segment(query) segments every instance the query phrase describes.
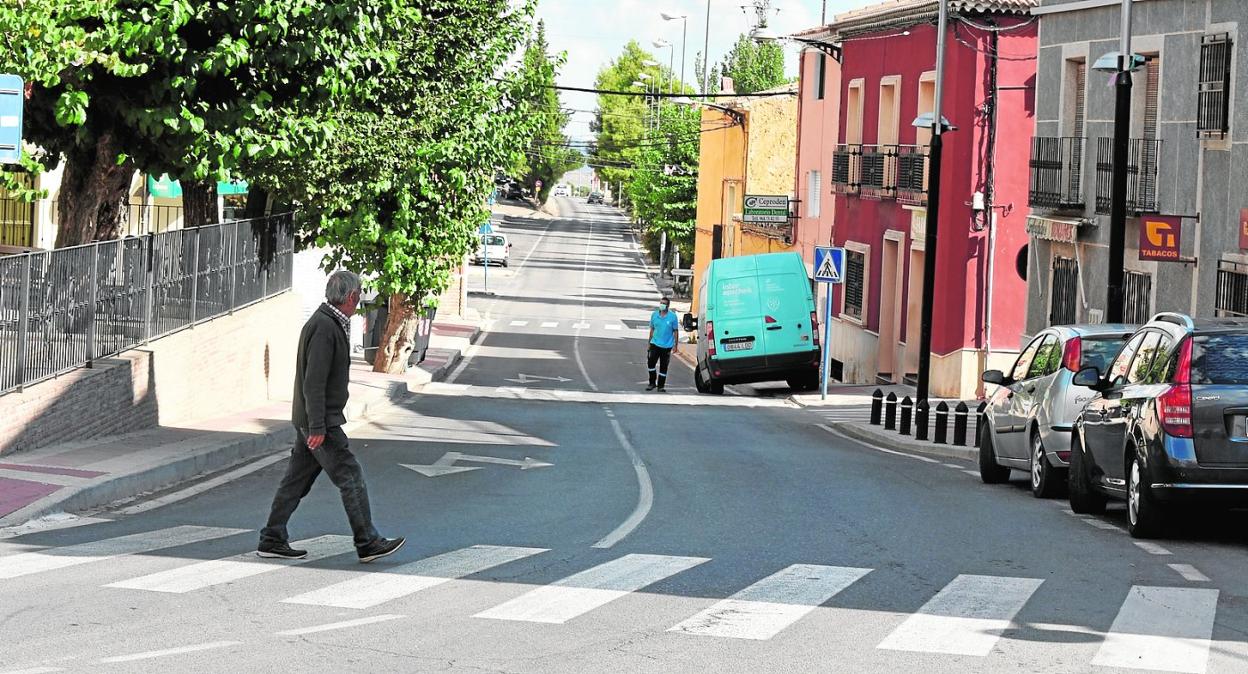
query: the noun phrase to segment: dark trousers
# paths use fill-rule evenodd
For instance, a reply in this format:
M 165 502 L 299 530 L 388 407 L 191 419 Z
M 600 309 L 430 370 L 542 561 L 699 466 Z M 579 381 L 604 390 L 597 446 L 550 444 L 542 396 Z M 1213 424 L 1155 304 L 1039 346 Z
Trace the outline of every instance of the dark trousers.
M 648 350 L 647 362 L 649 379 L 649 385 L 656 385 L 656 373 L 657 375 L 657 384 L 659 388 L 665 387 L 672 349 L 657 346 L 651 343 Z M 656 372 L 656 363 L 658 367 Z
M 261 545 L 288 542 L 287 523 L 303 497 L 307 495 L 322 470 L 327 474 L 338 489 L 352 530 L 355 546 L 361 549 L 380 537 L 373 525 L 366 486 L 361 468 L 349 448 L 348 438 L 340 426 L 327 429 L 324 443 L 314 451 L 307 448 L 307 434 L 300 429 L 293 448 L 286 473 L 279 486 L 273 501 L 267 524 L 261 532 Z

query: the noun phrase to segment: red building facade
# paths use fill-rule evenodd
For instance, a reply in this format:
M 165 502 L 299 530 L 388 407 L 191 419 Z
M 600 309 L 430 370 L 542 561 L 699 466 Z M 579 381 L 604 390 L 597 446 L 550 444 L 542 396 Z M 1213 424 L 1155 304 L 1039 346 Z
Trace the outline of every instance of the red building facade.
M 914 0 L 870 7 L 836 17 L 824 30 L 841 48 L 837 145 L 825 159 L 828 188 L 833 194 L 833 241 L 847 249 L 846 283 L 835 290 L 832 348 L 833 374 L 851 383 L 905 382 L 917 372 L 923 268 L 934 258 L 937 263 L 932 348 L 932 394 L 973 398 L 980 390 L 978 375 L 986 367 L 997 367 L 1015 357 L 1020 346 L 1026 314 L 1026 228 L 1030 140 L 1034 126 L 1037 23 L 1029 14 L 1032 0 L 953 2 L 946 43 L 943 113 L 954 128 L 945 135 L 938 251 L 925 251 L 929 129 L 912 126 L 918 116 L 932 111 L 935 97 L 936 1 Z M 802 125 L 820 123 L 803 113 Z

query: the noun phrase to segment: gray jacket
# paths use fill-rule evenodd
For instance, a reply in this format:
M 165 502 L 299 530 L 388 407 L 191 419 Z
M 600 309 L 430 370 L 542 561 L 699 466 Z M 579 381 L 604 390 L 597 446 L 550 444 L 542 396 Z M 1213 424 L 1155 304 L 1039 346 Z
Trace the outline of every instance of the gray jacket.
M 343 425 L 346 421 L 344 411 L 349 395 L 348 387 L 350 371 L 350 347 L 343 329 L 329 307 L 321 305 L 307 321 L 300 334 L 298 350 L 293 399 L 292 421 L 297 428 L 306 430 L 311 435 L 325 434 L 326 429 Z

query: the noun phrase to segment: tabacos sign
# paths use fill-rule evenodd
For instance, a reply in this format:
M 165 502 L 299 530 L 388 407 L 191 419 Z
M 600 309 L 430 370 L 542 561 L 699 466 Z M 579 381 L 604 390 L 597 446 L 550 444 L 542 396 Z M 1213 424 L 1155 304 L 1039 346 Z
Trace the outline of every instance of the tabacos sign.
M 1180 261 L 1180 244 L 1181 218 L 1176 216 L 1144 215 L 1140 219 L 1139 259 L 1157 261 Z
M 1248 250 L 1248 208 L 1244 208 L 1240 210 L 1239 227 L 1239 246 L 1241 250 Z

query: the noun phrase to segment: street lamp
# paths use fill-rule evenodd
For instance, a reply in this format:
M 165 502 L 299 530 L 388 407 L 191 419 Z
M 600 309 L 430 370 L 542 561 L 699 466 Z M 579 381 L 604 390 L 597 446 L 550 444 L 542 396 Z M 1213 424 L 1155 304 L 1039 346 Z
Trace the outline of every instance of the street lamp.
M 748 36 L 757 43 L 780 42 L 787 42 L 815 48 L 839 62 L 841 60 L 842 48 L 840 44 L 811 39 L 801 38 L 794 36 L 776 34 L 765 26 L 753 28 Z M 909 31 L 905 30 L 900 35 L 910 35 Z
M 682 20 L 682 65 L 680 77 L 680 81 L 683 89 L 685 78 L 686 44 L 687 32 L 687 14 L 679 14 L 664 12 L 660 14 L 665 21 Z
M 1132 26 L 1132 0 L 1122 0 L 1120 49 L 1098 59 L 1093 67 L 1097 70 L 1115 72 L 1115 110 L 1113 130 L 1110 229 L 1106 318 L 1108 323 L 1119 323 L 1123 321 L 1126 209 L 1130 121 L 1132 90 L 1132 72 L 1143 59 L 1131 52 Z
M 673 65 L 674 63 L 674 45 L 665 39 L 652 40 L 652 45 L 657 49 L 669 48 L 669 82 L 674 83 L 674 78 L 675 74 Z M 669 85 L 669 90 L 673 90 L 673 87 Z

